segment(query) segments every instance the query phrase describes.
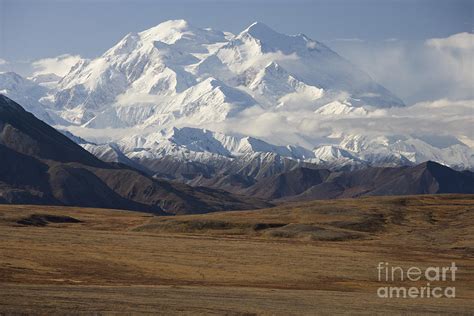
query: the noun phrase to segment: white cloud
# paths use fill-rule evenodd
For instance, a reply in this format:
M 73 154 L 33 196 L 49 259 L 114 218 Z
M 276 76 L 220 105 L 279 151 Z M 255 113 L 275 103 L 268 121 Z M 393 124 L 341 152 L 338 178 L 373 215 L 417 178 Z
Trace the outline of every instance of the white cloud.
M 474 34 L 465 32 L 450 36 L 446 38 L 435 38 L 427 40 L 426 44 L 437 49 L 442 50 L 448 49 L 449 50 L 456 50 L 469 51 L 472 53 L 474 50 Z
M 65 76 L 75 64 L 81 60 L 81 57 L 77 55 L 70 55 L 66 54 L 62 55 L 56 57 L 37 60 L 32 63 L 33 71 L 33 75 L 36 75 L 53 73 L 61 77 Z
M 239 116 L 229 119 L 222 123 L 209 124 L 204 127 L 221 132 L 247 135 L 263 139 L 276 144 L 298 144 L 310 148 L 321 143 L 335 141 L 330 139 L 330 135 L 355 134 L 372 135 L 376 136 L 385 135 L 409 135 L 417 137 L 454 137 L 470 146 L 474 143 L 474 112 L 474 100 L 455 100 L 442 99 L 434 101 L 417 103 L 411 106 L 385 109 L 372 109 L 367 116 L 341 115 L 318 115 L 309 109 L 296 111 L 281 109 L 270 111 L 255 107 L 250 108 L 242 112 Z
M 9 63 L 4 59 L 0 58 L 0 65 L 5 65 Z
M 330 45 L 342 55 L 370 74 L 380 83 L 399 96 L 408 104 L 428 100 L 435 100 L 445 98 L 462 100 L 474 98 L 474 77 L 473 73 L 474 51 L 474 33 L 460 33 L 444 38 L 429 39 L 421 42 L 417 41 L 390 40 L 375 42 L 333 41 Z
M 457 90 L 461 89 L 470 92 L 470 96 L 474 95 L 474 34 L 468 33 L 459 33 L 446 38 L 431 39 L 425 42 L 426 46 L 433 49 L 434 58 L 440 61 L 439 66 L 440 71 L 456 85 L 457 85 Z
M 278 52 L 267 53 L 260 55 L 256 55 L 252 58 L 248 59 L 245 63 L 243 63 L 238 71 L 243 71 L 253 66 L 255 69 L 259 69 L 263 68 L 271 62 L 281 63 L 294 61 L 299 59 L 298 54 L 294 53 L 286 55 L 280 51 L 276 51 Z
M 229 118 L 222 122 L 195 125 L 194 127 L 204 128 L 223 133 L 250 136 L 262 139 L 274 144 L 285 145 L 291 144 L 300 145 L 310 149 L 318 145 L 328 143 L 337 143 L 339 135 L 358 134 L 372 136 L 411 136 L 423 139 L 429 139 L 441 142 L 447 139 L 451 141 L 456 139 L 474 149 L 474 109 L 474 100 L 457 100 L 441 99 L 434 101 L 421 102 L 410 106 L 385 109 L 372 109 L 367 116 L 341 115 L 319 115 L 310 109 L 305 109 L 297 111 L 277 108 L 272 111 L 255 106 L 245 110 L 235 117 Z M 79 136 L 98 143 L 121 139 L 129 135 L 156 131 L 156 126 L 151 126 L 145 129 L 141 126 L 119 129 L 109 128 L 103 129 L 85 128 L 77 126 L 71 126 L 66 129 Z M 183 126 L 194 126 L 187 124 Z
M 306 44 L 307 48 L 311 49 L 315 49 L 317 47 L 317 43 L 313 41 L 308 41 Z

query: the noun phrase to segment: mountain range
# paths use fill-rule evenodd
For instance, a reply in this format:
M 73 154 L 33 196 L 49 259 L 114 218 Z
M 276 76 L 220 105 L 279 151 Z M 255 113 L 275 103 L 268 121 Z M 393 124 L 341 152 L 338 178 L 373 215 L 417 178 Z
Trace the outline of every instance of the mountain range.
M 332 172 L 326 170 L 299 168 L 290 171 L 266 178 L 242 191 L 242 193 L 271 200 L 300 201 L 320 199 L 351 198 L 366 196 L 379 196 L 450 193 L 474 193 L 474 173 L 469 171 L 459 172 L 433 162 L 429 161 L 412 167 L 401 167 L 389 168 L 371 167 L 361 170 L 345 172 Z
M 405 107 L 403 101 L 327 46 L 302 34 L 294 35 L 282 34 L 257 21 L 238 34 L 196 27 L 183 20 L 170 20 L 139 33 L 130 33 L 98 58 L 79 60 L 64 77 L 48 74 L 24 78 L 15 73 L 0 73 L 0 92 L 18 102 L 37 117 L 61 131 L 94 155 L 109 162 L 123 163 L 152 175 L 195 184 L 202 183 L 200 176 L 208 177 L 223 172 L 232 173 L 243 168 L 256 174 L 273 175 L 309 165 L 333 171 L 363 169 L 369 167 L 413 166 L 431 160 L 458 170 L 474 169 L 474 150 L 457 138 L 437 135 L 413 135 L 402 132 L 375 135 L 367 131 L 336 131 L 331 129 L 332 120 L 348 121 L 367 120 L 388 109 Z M 315 135 L 299 126 L 324 124 L 326 133 Z M 255 128 L 262 137 L 253 137 Z
M 156 172 L 153 177 L 149 168 L 139 165 L 140 169 L 119 162 L 113 163 L 101 160 L 77 144 L 84 141 L 76 137 L 74 141 L 37 118 L 7 97 L 0 94 L 0 203 L 19 204 L 42 204 L 124 209 L 151 212 L 159 215 L 201 213 L 225 210 L 250 209 L 270 206 L 276 202 L 283 201 L 357 197 L 371 195 L 398 195 L 452 193 L 474 193 L 474 174 L 469 171 L 460 172 L 433 162 L 426 162 L 413 167 L 369 167 L 354 171 L 332 171 L 328 169 L 321 169 L 316 165 L 283 158 L 273 153 L 250 158 L 247 165 L 239 165 L 234 162 L 212 166 L 204 164 L 199 165 L 177 164 L 174 160 L 170 162 L 165 159 L 154 159 L 154 163 L 169 175 L 181 175 L 180 182 L 164 179 Z
M 0 203 L 29 204 L 68 205 L 90 207 L 126 209 L 151 212 L 161 214 L 201 213 L 226 209 L 246 209 L 270 205 L 258 200 L 237 196 L 221 190 L 198 187 L 191 187 L 187 185 L 153 178 L 133 168 L 120 164 L 112 164 L 100 160 L 62 134 L 27 112 L 20 105 L 0 94 Z

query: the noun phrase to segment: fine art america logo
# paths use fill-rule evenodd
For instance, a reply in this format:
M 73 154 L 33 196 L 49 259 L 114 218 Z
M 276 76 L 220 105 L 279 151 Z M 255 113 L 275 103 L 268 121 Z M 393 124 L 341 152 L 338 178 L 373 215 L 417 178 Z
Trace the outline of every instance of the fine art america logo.
M 387 286 L 382 286 L 377 289 L 377 297 L 383 298 L 455 298 L 455 287 L 451 286 L 455 280 L 457 268 L 454 261 L 450 266 L 431 266 L 424 269 L 416 266 L 405 268 L 398 266 L 393 266 L 386 262 L 379 262 L 377 267 L 378 275 L 378 281 L 383 283 Z M 417 282 L 408 285 L 411 286 L 399 286 L 400 284 L 404 285 L 411 282 Z

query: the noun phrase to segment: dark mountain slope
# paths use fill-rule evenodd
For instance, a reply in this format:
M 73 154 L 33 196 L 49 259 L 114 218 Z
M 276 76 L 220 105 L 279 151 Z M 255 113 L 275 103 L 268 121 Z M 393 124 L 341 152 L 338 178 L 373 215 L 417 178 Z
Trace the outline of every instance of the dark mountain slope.
M 352 172 L 332 173 L 323 183 L 313 186 L 301 194 L 293 196 L 286 196 L 287 199 L 296 200 L 306 200 L 332 198 L 346 198 L 364 196 L 403 195 L 428 194 L 455 193 L 474 194 L 474 173 L 468 171 L 460 172 L 434 162 L 429 161 L 413 167 L 383 168 L 369 168 Z
M 80 147 L 64 135 L 60 133 L 50 126 L 39 120 L 32 114 L 26 111 L 19 105 L 7 97 L 0 95 L 0 143 L 9 148 L 17 152 L 30 156 L 42 159 L 47 159 L 59 162 L 78 162 L 85 165 L 100 167 L 107 167 L 108 165 Z
M 320 169 L 298 168 L 287 172 L 264 178 L 255 185 L 244 191 L 245 194 L 256 196 L 267 199 L 276 199 L 287 196 L 299 195 L 308 189 L 325 181 L 325 180 L 330 174 L 330 170 Z
M 258 200 L 240 197 L 224 191 L 197 187 L 154 179 L 135 169 L 117 164 L 108 164 L 98 159 L 65 136 L 24 110 L 17 104 L 0 94 L 0 202 L 5 203 L 71 205 L 92 207 L 115 208 L 163 213 L 202 213 L 212 211 L 258 208 L 269 205 Z
M 474 193 L 474 173 L 469 171 L 465 171 L 459 172 L 448 167 L 429 161 L 419 166 L 423 166 L 436 181 L 438 185 L 437 193 Z

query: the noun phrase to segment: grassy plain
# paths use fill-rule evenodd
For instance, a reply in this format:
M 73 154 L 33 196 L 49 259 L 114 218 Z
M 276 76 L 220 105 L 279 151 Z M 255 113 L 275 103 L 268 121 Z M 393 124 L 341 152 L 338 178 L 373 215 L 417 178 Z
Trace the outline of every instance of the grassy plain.
M 142 213 L 112 210 L 65 207 L 0 205 L 0 313 L 36 313 L 43 314 L 86 313 L 241 314 L 313 315 L 318 314 L 470 314 L 474 308 L 474 196 L 460 195 L 441 195 L 437 196 L 386 197 L 292 203 L 269 209 L 168 217 L 157 217 Z M 377 297 L 376 291 L 381 286 L 425 286 L 426 282 L 378 282 L 376 269 L 379 261 L 403 267 L 449 266 L 454 261 L 458 267 L 455 282 L 439 282 L 440 286 L 456 286 L 456 298 L 400 298 L 384 299 Z

